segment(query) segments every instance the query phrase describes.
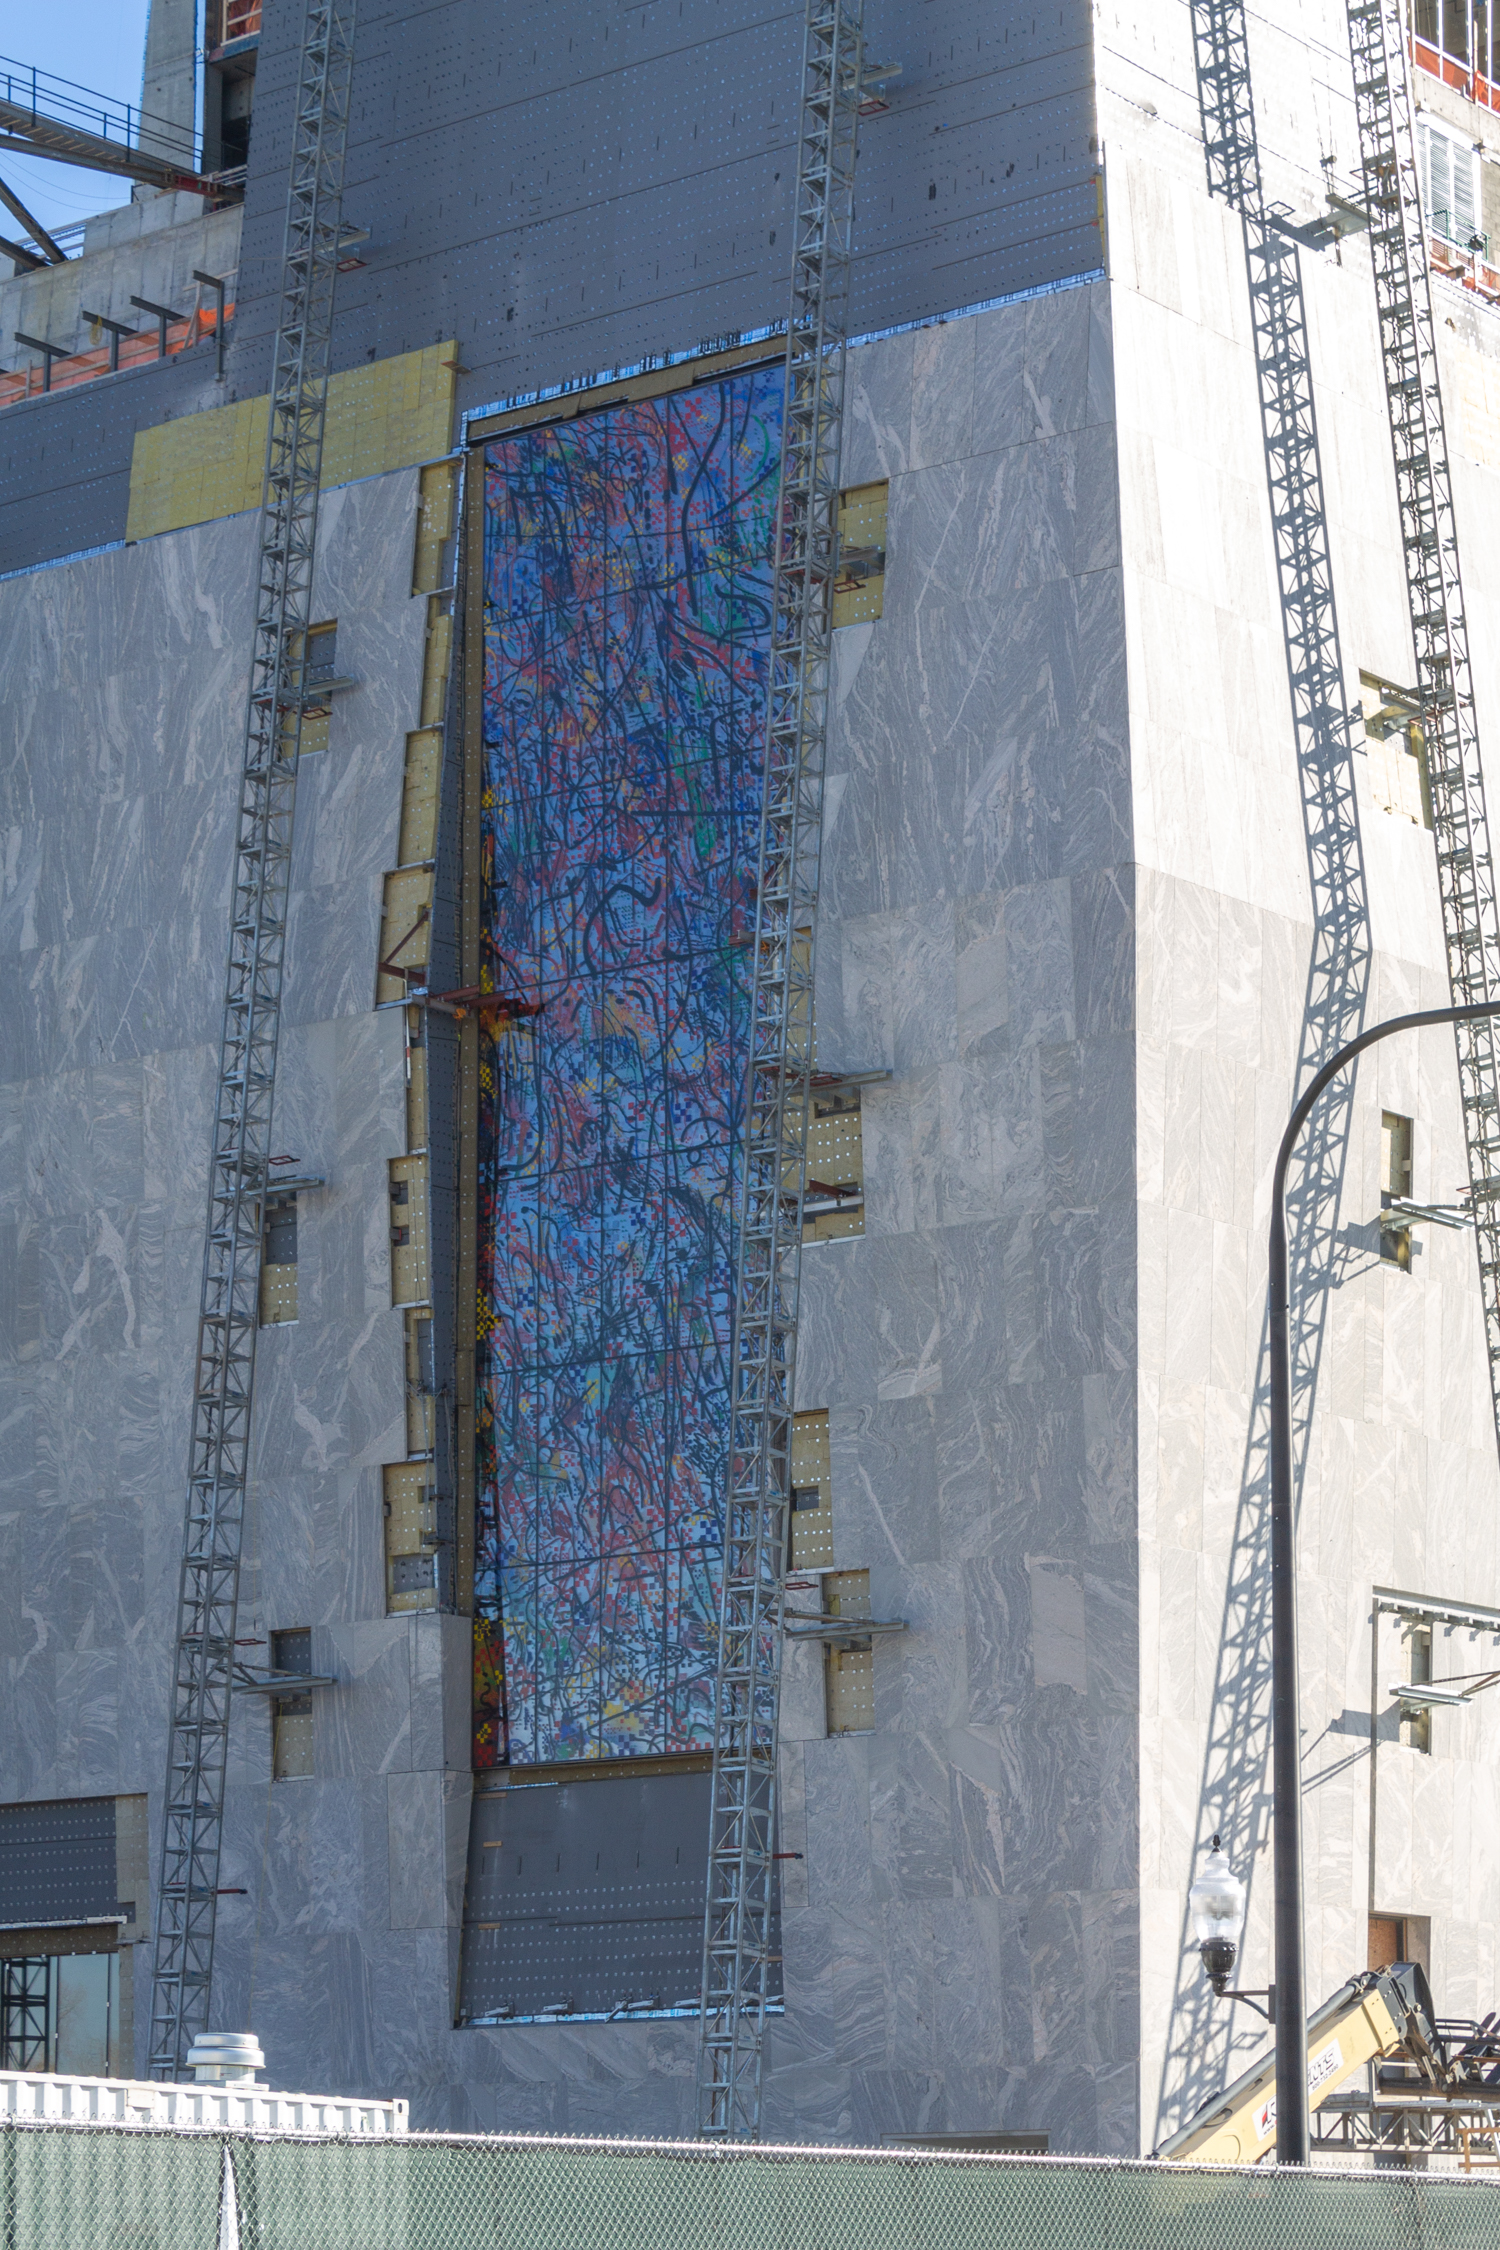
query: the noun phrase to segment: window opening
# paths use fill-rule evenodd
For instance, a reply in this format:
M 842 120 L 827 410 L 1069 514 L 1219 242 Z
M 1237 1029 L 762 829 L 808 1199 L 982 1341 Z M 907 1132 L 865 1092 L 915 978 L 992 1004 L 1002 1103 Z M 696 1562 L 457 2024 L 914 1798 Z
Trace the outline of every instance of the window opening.
M 1411 1624 L 1406 1630 L 1407 1680 L 1412 1686 L 1426 1686 L 1432 1684 L 1432 1631 L 1430 1625 Z M 1408 1706 L 1401 1710 L 1400 1731 L 1403 1744 L 1425 1754 L 1430 1754 L 1432 1746 L 1432 1709 Z
M 834 1562 L 829 1424 L 827 1410 L 795 1414 L 793 1421 L 790 1463 L 792 1502 L 790 1513 L 789 1565 L 792 1570 L 821 1571 L 831 1568 Z
M 438 1608 L 451 1586 L 453 1503 L 438 1496 L 431 1460 L 389 1465 L 384 1469 L 384 1517 L 388 1614 Z
M 426 1157 L 419 1154 L 391 1160 L 389 1183 L 392 1296 L 395 1305 L 424 1305 L 430 1303 L 429 1254 L 428 1172 Z
M 113 1949 L 0 1958 L 0 2069 L 39 2071 L 81 2076 L 108 2076 L 119 2068 L 119 1957 Z
M 808 1131 L 803 1240 L 807 1242 L 861 1235 L 865 1232 L 861 1091 L 857 1085 L 833 1088 L 821 1094 L 814 1088 Z
M 1365 750 L 1372 795 L 1379 809 L 1429 830 L 1433 824 L 1424 739 L 1415 691 L 1363 670 L 1359 674 L 1365 733 Z
M 269 1194 L 265 1205 L 260 1296 L 260 1324 L 264 1326 L 294 1323 L 298 1318 L 298 1290 L 297 1279 L 298 1243 L 297 1198 L 295 1191 Z
M 846 1647 L 829 1646 L 826 1652 L 827 1723 L 829 1735 L 873 1732 L 874 1724 L 873 1639 L 865 1635 Z M 869 1570 L 826 1572 L 823 1581 L 823 1608 L 825 1615 L 855 1619 L 872 1617 Z
M 1383 1112 L 1381 1136 L 1381 1209 L 1397 1201 L 1410 1199 L 1412 1192 L 1412 1120 L 1397 1113 Z M 1410 1271 L 1411 1235 L 1409 1227 L 1381 1229 L 1380 1252 L 1383 1261 L 1394 1264 L 1402 1271 Z
M 1479 231 L 1478 162 L 1471 143 L 1450 134 L 1423 117 L 1416 120 L 1417 157 L 1424 212 L 1430 231 L 1462 249 L 1485 251 L 1487 247 Z
M 855 487 L 841 493 L 839 509 L 839 570 L 833 597 L 833 623 L 835 627 L 876 620 L 883 614 L 883 590 L 886 561 L 888 483 L 883 481 Z
M 1430 1966 L 1430 1916 L 1375 1914 L 1368 1919 L 1367 1968 L 1374 1970 L 1385 1969 L 1402 1962 L 1415 1962 L 1427 1973 Z
M 273 1725 L 273 1779 L 278 1781 L 309 1777 L 314 1773 L 312 1697 L 310 1690 L 299 1693 L 282 1694 L 272 1697 Z M 271 1637 L 272 1668 L 275 1672 L 312 1676 L 311 1630 L 307 1627 L 273 1631 Z

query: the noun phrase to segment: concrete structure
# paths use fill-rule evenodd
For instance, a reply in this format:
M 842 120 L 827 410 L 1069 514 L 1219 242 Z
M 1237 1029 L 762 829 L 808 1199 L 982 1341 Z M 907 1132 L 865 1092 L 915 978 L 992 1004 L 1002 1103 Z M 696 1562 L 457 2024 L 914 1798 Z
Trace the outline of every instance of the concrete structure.
M 842 475 L 889 488 L 882 615 L 841 631 L 818 959 L 819 1067 L 892 1074 L 863 1094 L 865 1231 L 808 1247 L 798 1408 L 828 1411 L 835 1570 L 869 1572 L 872 1613 L 908 1624 L 874 1649 L 871 1729 L 830 1735 L 818 1648 L 789 1651 L 783 1730 L 785 2012 L 772 2033 L 767 2134 L 838 2141 L 1046 2134 L 1054 2151 L 1149 2149 L 1254 2042 L 1206 1993 L 1183 1923 L 1196 1847 L 1217 1827 L 1253 1888 L 1244 1980 L 1270 1974 L 1264 1663 L 1236 1637 L 1261 1584 L 1254 1462 L 1269 1164 L 1292 1096 L 1314 929 L 1238 218 L 1207 196 L 1188 14 L 1066 15 L 1044 35 L 954 0 L 911 14 L 870 4 L 871 43 L 905 72 L 861 152 L 861 274 Z M 201 345 L 165 363 L 8 408 L 0 1015 L 4 1308 L 0 1802 L 159 1797 L 196 1288 L 255 524 L 209 475 L 126 541 L 148 467 L 224 397 Z M 388 1244 L 390 1163 L 415 1148 L 399 1007 L 375 1011 L 384 875 L 400 866 L 404 744 L 431 721 L 440 573 L 422 563 L 421 472 L 450 442 L 416 438 L 381 392 L 382 437 L 323 499 L 318 600 L 351 678 L 304 773 L 279 1109 L 284 1149 L 328 1186 L 299 1199 L 298 1320 L 263 1335 L 245 1637 L 311 1627 L 311 1775 L 277 1782 L 262 1705 L 241 1699 L 214 2023 L 255 2026 L 276 2079 L 408 2098 L 415 2125 L 680 2133 L 692 2122 L 694 2025 L 680 2020 L 454 2027 L 470 1799 L 468 1620 L 387 1612 L 381 1473 L 408 1457 L 408 1382 Z M 357 73 L 371 135 L 345 207 L 372 240 L 342 299 L 336 367 L 352 386 L 438 338 L 455 408 L 472 412 L 767 324 L 781 312 L 785 134 L 799 12 L 691 9 L 687 55 L 646 10 L 613 77 L 594 10 L 538 6 L 488 70 L 505 133 L 471 134 L 455 84 L 477 59 L 472 11 L 365 8 Z M 1433 1608 L 1500 1604 L 1496 1447 L 1471 1241 L 1429 1229 L 1406 1271 L 1381 1256 L 1382 1117 L 1414 1121 L 1413 1193 L 1451 1199 L 1465 1174 L 1452 1046 L 1439 1034 L 1386 1048 L 1360 1073 L 1328 1289 L 1301 1516 L 1311 1992 L 1365 1965 L 1373 1921 L 1405 1920 L 1447 2014 L 1500 2003 L 1500 1698 L 1434 1714 L 1425 1750 L 1389 1691 L 1413 1656 L 1377 1587 Z M 1303 261 L 1348 703 L 1411 665 L 1369 264 L 1358 233 Z M 1368 1020 L 1447 997 L 1431 840 L 1395 751 L 1354 729 Z M 1500 740 L 1500 313 L 1453 280 L 1436 297 L 1485 739 Z M 1250 43 L 1270 195 L 1311 217 L 1357 173 L 1343 14 L 1328 4 L 1256 18 Z M 267 10 L 226 407 L 244 412 L 266 385 L 292 7 Z M 1487 1670 L 1496 1642 L 1435 1626 L 1432 1677 Z M 689 132 L 720 132 L 712 211 Z M 586 301 L 607 243 L 622 311 Z M 606 166 L 597 202 L 578 203 L 581 157 Z M 1024 202 L 998 185 L 1029 162 L 1041 180 Z M 449 823 L 438 885 L 463 879 Z

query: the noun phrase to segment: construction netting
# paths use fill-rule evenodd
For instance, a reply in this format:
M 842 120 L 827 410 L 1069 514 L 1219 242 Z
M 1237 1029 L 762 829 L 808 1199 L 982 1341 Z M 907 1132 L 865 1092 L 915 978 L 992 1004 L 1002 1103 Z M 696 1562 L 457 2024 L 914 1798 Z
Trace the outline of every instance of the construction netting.
M 1500 2181 L 1424 2174 L 1210 2169 L 1108 2161 L 515 2138 L 411 2137 L 339 2140 L 18 2122 L 0 2127 L 0 2242 L 6 2250 L 700 2250 L 1154 2250 L 1493 2250 L 1500 2237 Z

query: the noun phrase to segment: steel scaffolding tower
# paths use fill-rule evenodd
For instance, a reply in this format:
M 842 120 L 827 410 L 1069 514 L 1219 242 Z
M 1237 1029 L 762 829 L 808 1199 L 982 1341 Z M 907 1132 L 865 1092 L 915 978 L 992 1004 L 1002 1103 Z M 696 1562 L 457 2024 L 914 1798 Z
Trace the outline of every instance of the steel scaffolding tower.
M 774 586 L 766 762 L 752 974 L 746 1137 L 731 1373 L 731 1414 L 698 2085 L 698 2128 L 703 2137 L 754 2138 L 759 2129 L 765 2011 L 776 1968 L 774 1853 L 783 1596 L 806 1137 L 812 1064 L 813 939 L 819 868 L 831 638 L 831 593 L 837 565 L 839 467 L 857 122 L 862 66 L 862 0 L 808 0 L 796 186 L 795 233 Z
M 302 724 L 304 652 L 308 628 L 350 85 L 356 0 L 308 0 L 296 92 L 280 318 L 276 343 L 258 560 L 255 633 L 238 819 L 230 943 L 215 1107 L 156 1922 L 149 2068 L 157 2079 L 178 2075 L 190 2040 L 208 2024 L 257 1330 L 263 1198 L 268 1183 L 294 809 Z
M 1452 999 L 1459 1005 L 1500 995 L 1500 926 L 1470 666 L 1469 646 L 1412 127 L 1402 7 L 1397 0 L 1364 0 L 1348 8 L 1358 131 L 1416 664 L 1416 701 L 1423 735 Z M 1494 1024 L 1483 1021 L 1455 1027 L 1492 1394 L 1500 1437 L 1500 1089 Z

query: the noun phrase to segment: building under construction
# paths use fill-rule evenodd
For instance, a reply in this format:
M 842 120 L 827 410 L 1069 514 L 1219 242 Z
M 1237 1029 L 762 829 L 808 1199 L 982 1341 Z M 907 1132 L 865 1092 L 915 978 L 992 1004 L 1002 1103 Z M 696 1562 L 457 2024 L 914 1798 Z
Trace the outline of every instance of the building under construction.
M 175 2077 L 197 2032 L 253 2028 L 276 2084 L 409 2099 L 412 2124 L 1135 2153 L 1155 2147 L 1258 2051 L 1255 2018 L 1212 1992 L 1187 1926 L 1186 1891 L 1215 1832 L 1251 1890 L 1240 1982 L 1271 1978 L 1266 1268 L 1271 1162 L 1295 1095 L 1342 1044 L 1388 1015 L 1500 996 L 1500 923 L 1481 754 L 1500 740 L 1500 34 L 1482 0 L 995 6 L 988 0 L 432 0 L 154 0 L 138 107 L 0 61 L 0 147 L 115 173 L 120 204 L 58 239 L 9 186 L 0 286 L 0 1558 L 0 2067 Z M 1329 1090 L 1292 1169 L 1292 1342 L 1310 1996 L 1365 1968 L 1419 1962 L 1448 2018 L 1500 2005 L 1500 1070 L 1487 1023 L 1390 1040 Z

